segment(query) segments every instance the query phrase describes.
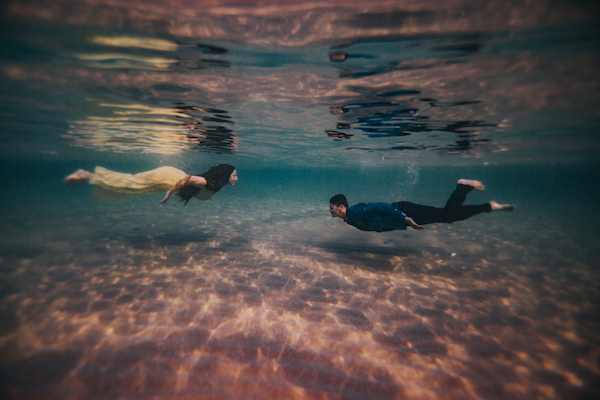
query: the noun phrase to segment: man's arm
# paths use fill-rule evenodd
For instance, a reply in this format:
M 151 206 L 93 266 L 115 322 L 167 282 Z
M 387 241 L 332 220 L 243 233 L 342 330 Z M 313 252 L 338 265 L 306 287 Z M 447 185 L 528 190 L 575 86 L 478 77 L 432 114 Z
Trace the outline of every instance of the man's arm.
M 364 230 L 381 232 L 400 229 L 406 229 L 407 226 L 420 230 L 425 228 L 415 223 L 413 219 L 409 217 L 403 212 L 392 205 L 383 203 L 370 203 L 368 204 L 360 204 L 356 206 L 362 206 L 364 217 L 361 218 L 355 217 L 353 225 L 359 229 Z M 360 224 L 355 223 L 359 221 L 364 222 Z
M 204 187 L 207 183 L 206 178 L 199 176 L 193 176 L 191 175 L 185 178 L 184 178 L 179 181 L 169 189 L 166 193 L 165 198 L 160 201 L 160 204 L 163 204 L 167 202 L 172 193 L 189 184 L 199 187 Z
M 404 198 L 399 198 L 396 203 L 396 206 L 392 205 L 392 206 L 395 210 L 399 212 L 403 222 L 406 226 L 409 226 L 417 230 L 422 230 L 426 228 L 422 226 L 415 223 L 415 221 L 397 208 L 397 203 L 401 201 L 404 201 Z

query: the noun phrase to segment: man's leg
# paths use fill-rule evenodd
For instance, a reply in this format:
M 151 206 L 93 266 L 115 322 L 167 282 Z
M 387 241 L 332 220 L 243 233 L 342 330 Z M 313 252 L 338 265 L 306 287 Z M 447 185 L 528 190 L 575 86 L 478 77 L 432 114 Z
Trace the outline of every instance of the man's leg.
M 398 202 L 398 208 L 418 224 L 423 225 L 434 223 L 450 223 L 467 219 L 477 214 L 484 212 L 488 212 L 492 210 L 490 203 L 471 206 L 462 206 L 466 198 L 467 194 L 473 190 L 484 190 L 485 186 L 481 182 L 472 180 L 460 179 L 456 188 L 451 195 L 443 209 L 434 207 L 421 205 L 404 201 Z
M 516 207 L 510 204 L 498 204 L 494 200 L 484 204 L 463 206 L 467 194 L 473 190 L 484 190 L 485 186 L 481 182 L 473 180 L 463 179 L 459 180 L 456 188 L 451 195 L 443 209 L 401 201 L 397 203 L 399 210 L 403 212 L 414 220 L 418 225 L 424 225 L 434 223 L 450 223 L 465 220 L 473 216 L 484 212 L 497 211 L 514 211 Z
M 473 216 L 483 212 L 488 212 L 492 211 L 491 203 L 486 203 L 478 205 L 462 206 L 468 193 L 475 189 L 481 191 L 485 189 L 485 187 L 481 182 L 474 180 L 460 179 L 456 188 L 448 200 L 444 208 L 446 212 L 446 222 L 450 223 L 453 222 L 465 220 Z
M 418 225 L 425 225 L 440 222 L 446 222 L 447 212 L 443 209 L 429 206 L 421 205 L 405 201 L 397 202 L 398 209 L 414 220 Z
M 448 210 L 452 210 L 461 207 L 465 200 L 468 193 L 475 189 L 482 191 L 486 188 L 481 182 L 473 180 L 460 179 L 454 192 L 452 193 L 445 206 L 444 209 Z

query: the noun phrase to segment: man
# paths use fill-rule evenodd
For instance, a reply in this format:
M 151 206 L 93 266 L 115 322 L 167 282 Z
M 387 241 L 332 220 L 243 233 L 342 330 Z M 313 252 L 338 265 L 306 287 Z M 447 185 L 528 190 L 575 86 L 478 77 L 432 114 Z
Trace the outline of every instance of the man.
M 481 182 L 474 180 L 460 179 L 456 188 L 448 200 L 444 208 L 439 208 L 421 205 L 405 201 L 399 201 L 391 204 L 379 203 L 362 203 L 349 207 L 346 197 L 342 194 L 335 195 L 330 200 L 330 212 L 333 217 L 341 218 L 349 224 L 361 230 L 382 232 L 396 230 L 405 230 L 408 226 L 419 230 L 424 229 L 424 225 L 434 223 L 450 223 L 467 219 L 482 212 L 499 211 L 514 211 L 516 207 L 510 204 L 499 204 L 494 201 L 478 205 L 463 206 L 467 194 L 474 189 L 482 191 L 485 187 Z

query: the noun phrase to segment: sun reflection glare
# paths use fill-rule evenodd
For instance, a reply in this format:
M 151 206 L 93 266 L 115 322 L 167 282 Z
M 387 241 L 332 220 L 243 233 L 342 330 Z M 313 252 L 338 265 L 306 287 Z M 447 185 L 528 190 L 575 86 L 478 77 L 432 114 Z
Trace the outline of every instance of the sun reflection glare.
M 176 64 L 179 60 L 175 58 L 155 57 L 142 56 L 122 53 L 81 53 L 79 54 L 75 54 L 75 57 L 85 62 L 88 66 L 98 68 L 123 68 L 146 69 L 153 69 L 162 70 L 167 69 Z
M 154 50 L 165 51 L 176 51 L 179 47 L 177 43 L 168 40 L 155 38 L 148 38 L 128 36 L 93 36 L 90 41 L 93 43 L 108 46 L 131 48 L 137 48 Z
M 98 109 L 98 115 L 92 115 L 80 120 L 71 121 L 69 132 L 62 137 L 72 140 L 71 145 L 120 152 L 140 151 L 144 153 L 169 155 L 178 154 L 187 149 L 204 149 L 218 151 L 233 151 L 238 139 L 227 128 L 213 123 L 231 123 L 222 115 L 218 119 L 213 116 L 214 112 L 225 113 L 221 110 L 209 110 L 198 107 L 157 107 L 141 104 L 126 104 L 101 101 L 93 101 L 90 103 Z

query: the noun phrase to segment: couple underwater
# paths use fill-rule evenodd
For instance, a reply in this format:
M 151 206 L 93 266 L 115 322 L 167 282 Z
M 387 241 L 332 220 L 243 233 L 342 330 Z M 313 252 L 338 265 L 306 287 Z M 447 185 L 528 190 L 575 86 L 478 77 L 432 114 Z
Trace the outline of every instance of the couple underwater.
M 234 186 L 238 178 L 236 168 L 228 164 L 219 164 L 200 174 L 190 175 L 178 168 L 167 166 L 136 174 L 129 174 L 111 171 L 102 167 L 96 167 L 93 173 L 81 169 L 68 176 L 64 181 L 67 186 L 75 186 L 85 182 L 94 185 L 93 194 L 101 200 L 110 202 L 121 201 L 142 194 L 167 192 L 165 196 L 159 203 L 164 204 L 174 192 L 186 204 L 192 197 L 201 200 L 207 200 L 227 185 Z M 435 223 L 449 223 L 465 220 L 480 213 L 495 211 L 514 211 L 516 207 L 510 204 L 500 204 L 494 201 L 476 205 L 463 205 L 468 193 L 473 190 L 484 190 L 484 185 L 477 180 L 460 179 L 443 209 L 400 200 L 391 204 L 381 203 L 360 203 L 350 207 L 344 194 L 334 195 L 330 200 L 330 212 L 332 217 L 341 219 L 360 230 L 381 232 L 395 230 L 404 230 L 409 226 L 415 229 L 424 229 L 424 225 Z

